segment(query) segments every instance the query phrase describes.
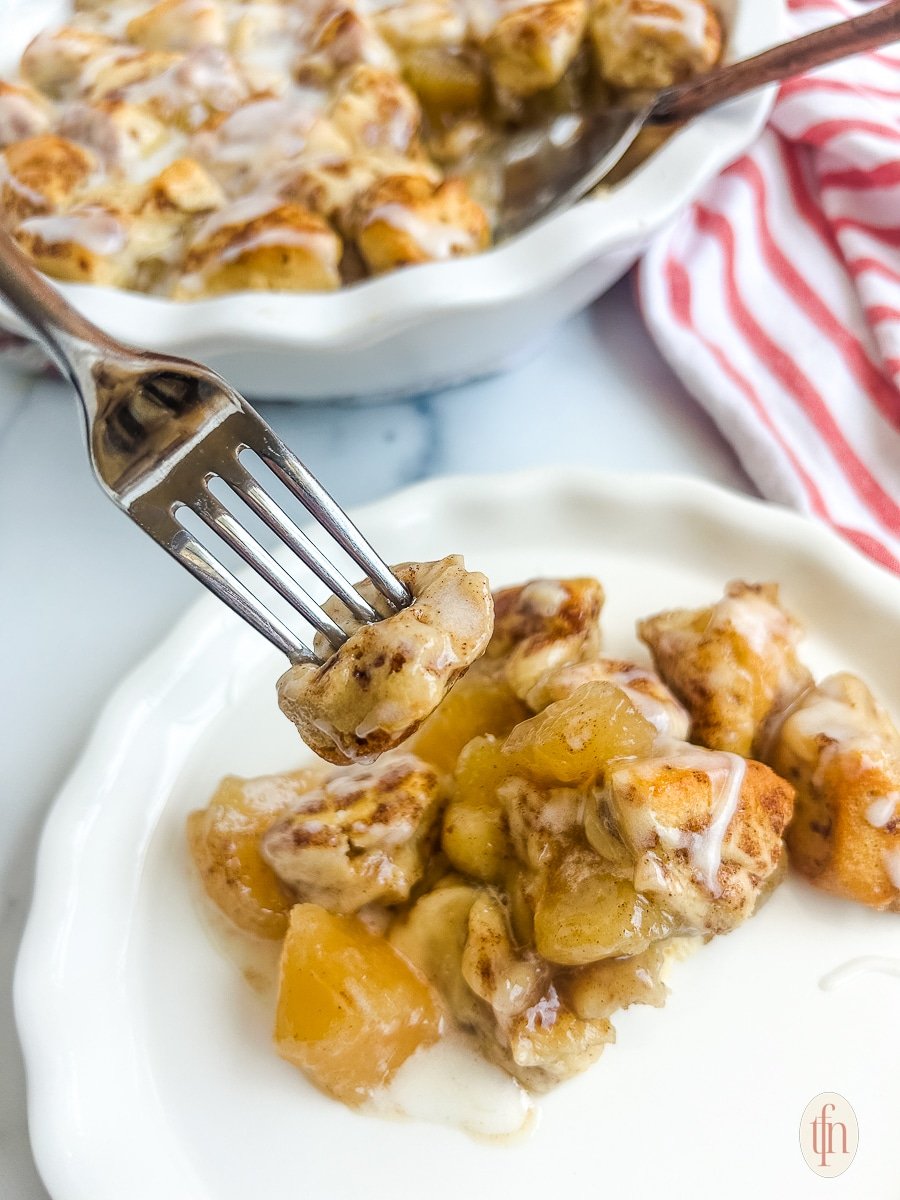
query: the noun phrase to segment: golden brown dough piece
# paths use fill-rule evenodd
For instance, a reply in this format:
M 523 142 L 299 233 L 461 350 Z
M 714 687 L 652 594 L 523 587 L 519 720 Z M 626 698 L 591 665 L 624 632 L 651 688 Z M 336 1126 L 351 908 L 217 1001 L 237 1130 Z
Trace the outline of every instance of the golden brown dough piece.
M 65 99 L 83 92 L 88 68 L 105 60 L 109 55 L 122 52 L 124 48 L 116 44 L 114 40 L 102 34 L 71 26 L 67 26 L 38 34 L 26 48 L 21 59 L 21 73 L 25 80 L 53 99 Z
M 461 6 L 450 0 L 390 0 L 377 5 L 372 15 L 380 34 L 406 59 L 411 51 L 422 48 L 458 51 L 465 45 L 467 31 L 466 18 Z
M 50 125 L 52 113 L 51 106 L 40 93 L 30 88 L 0 81 L 0 148 L 38 135 L 47 131 Z
M 522 585 L 500 590 L 495 595 L 495 620 L 494 633 L 486 653 L 487 658 L 506 658 L 506 679 L 515 693 L 523 700 L 548 672 L 561 666 L 596 657 L 600 644 L 599 619 L 604 600 L 603 588 L 595 578 L 536 579 Z
M 503 93 L 514 96 L 529 96 L 552 87 L 560 81 L 571 65 L 581 45 L 588 19 L 588 6 L 586 0 L 550 0 L 544 3 L 530 4 L 502 14 L 486 38 L 484 48 L 496 86 Z
M 300 83 L 318 85 L 325 84 L 349 68 L 360 65 L 397 72 L 397 64 L 393 52 L 372 23 L 372 17 L 339 0 L 329 0 L 319 10 L 309 31 L 309 40 L 298 60 L 294 73 Z
M 0 205 L 5 223 L 12 226 L 24 218 L 56 210 L 71 203 L 77 193 L 85 187 L 96 166 L 96 159 L 90 151 L 54 134 L 42 134 L 7 147 L 3 154 L 4 169 L 0 189 Z
M 128 40 L 153 50 L 178 51 L 204 46 L 223 46 L 226 41 L 226 25 L 221 6 L 214 0 L 162 0 L 132 18 L 125 29 Z
M 260 840 L 266 830 L 323 780 L 330 769 L 319 763 L 314 767 L 286 774 L 247 779 L 231 776 L 222 779 L 206 807 L 189 813 L 187 824 L 189 850 L 205 891 L 224 916 L 245 932 L 258 937 L 276 940 L 284 936 L 289 912 L 296 899 L 279 881 L 260 853 Z
M 796 646 L 803 632 L 799 624 L 780 607 L 777 584 L 750 584 L 738 581 L 729 584 L 723 599 L 709 608 L 668 611 L 638 622 L 638 634 L 651 650 L 659 674 L 686 707 L 692 720 L 692 739 L 702 745 L 747 756 L 764 748 L 770 722 L 813 682 L 810 673 L 798 660 Z
M 332 290 L 340 285 L 339 265 L 342 246 L 338 236 L 323 219 L 298 205 L 269 196 L 249 196 L 215 212 L 202 223 L 188 246 L 182 266 L 183 274 L 174 294 L 176 298 L 185 299 L 243 290 L 305 291 Z
M 710 70 L 721 57 L 723 36 L 720 21 L 712 5 L 705 0 L 595 0 L 591 34 L 599 72 L 608 83 L 617 88 L 661 89 Z
M 677 917 L 683 931 L 704 934 L 727 933 L 751 915 L 766 881 L 777 869 L 783 850 L 782 835 L 792 813 L 793 788 L 762 764 L 733 754 L 699 749 L 686 743 L 674 743 L 660 756 L 612 765 L 599 804 L 608 811 L 612 827 L 634 858 L 634 887 Z
M 481 654 L 489 641 L 493 624 L 493 608 L 488 581 L 482 573 L 467 571 L 461 556 L 450 556 L 436 562 L 399 564 L 393 572 L 410 589 L 414 601 L 404 609 L 372 624 L 359 626 L 339 649 L 332 652 L 320 634 L 314 643 L 325 664 L 303 663 L 291 667 L 278 682 L 279 705 L 314 751 L 330 762 L 369 761 L 407 739 L 436 707 L 453 684 Z M 323 607 L 339 624 L 350 619 L 342 603 L 332 597 Z M 356 589 L 371 602 L 377 598 L 375 590 L 367 580 Z
M 198 131 L 212 116 L 233 111 L 249 98 L 250 88 L 233 59 L 219 46 L 203 46 L 184 53 L 148 50 L 124 54 L 93 72 L 88 97 L 92 102 L 121 95 L 130 102 L 143 105 L 158 121 L 186 132 Z
M 416 97 L 400 78 L 390 71 L 364 64 L 352 68 L 342 75 L 329 110 L 329 117 L 357 153 L 416 157 L 422 117 L 421 108 Z
M 347 158 L 351 153 L 351 142 L 327 117 L 324 98 L 313 92 L 310 96 L 253 98 L 235 108 L 232 113 L 214 115 L 192 139 L 193 154 L 207 167 L 231 196 L 268 186 L 270 191 L 277 190 L 282 178 L 311 163 L 322 165 Z
M 15 233 L 16 239 L 40 270 L 66 281 L 121 287 L 129 282 L 133 265 L 132 256 L 128 252 L 132 221 L 127 213 L 108 204 L 88 204 L 74 207 L 65 213 L 32 217 L 21 223 Z
M 435 984 L 459 1024 L 475 1034 L 485 1055 L 535 1091 L 543 1091 L 589 1067 L 616 1036 L 608 1020 L 581 1020 L 565 1007 L 554 985 L 551 970 L 534 952 L 516 944 L 504 906 L 497 893 L 449 880 L 421 898 L 389 934 L 391 942 Z
M 161 215 L 172 213 L 191 216 L 207 213 L 224 206 L 225 196 L 218 184 L 195 160 L 186 157 L 175 160 L 146 184 L 140 207 L 142 212 L 151 212 Z
M 484 211 L 470 196 L 465 184 L 459 179 L 436 184 L 421 175 L 391 175 L 376 182 L 356 199 L 349 218 L 350 229 L 369 269 L 377 273 L 408 265 L 441 260 L 475 253 L 487 247 L 490 235 L 488 221 Z
M 786 835 L 792 863 L 819 888 L 878 909 L 900 910 L 900 735 L 892 721 L 862 681 L 847 672 L 831 676 L 805 694 L 784 720 L 769 756 L 772 766 L 798 789 L 795 815 Z
M 411 889 L 424 872 L 441 800 L 437 773 L 429 765 L 407 754 L 371 766 L 355 767 L 336 773 L 301 797 L 292 810 L 269 828 L 260 841 L 262 855 L 280 880 L 299 900 L 316 902 L 339 914 L 349 914 L 371 903 L 396 904 L 407 899 Z
M 161 149 L 169 138 L 169 130 L 143 106 L 130 103 L 118 96 L 92 103 L 83 102 L 70 104 L 63 112 L 57 126 L 57 132 L 73 141 L 90 148 L 107 169 L 125 171 L 139 164 L 148 156 Z

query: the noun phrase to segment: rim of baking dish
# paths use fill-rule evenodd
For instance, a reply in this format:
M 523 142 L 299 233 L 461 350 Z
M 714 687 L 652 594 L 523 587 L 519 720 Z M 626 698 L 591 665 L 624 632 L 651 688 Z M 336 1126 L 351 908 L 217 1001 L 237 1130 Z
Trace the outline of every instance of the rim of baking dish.
M 622 183 L 542 222 L 508 242 L 472 257 L 406 268 L 332 292 L 306 293 L 240 292 L 209 299 L 183 302 L 90 284 L 61 284 L 59 289 L 85 315 L 116 339 L 163 351 L 184 352 L 195 346 L 342 349 L 376 343 L 436 316 L 497 306 L 544 292 L 604 254 L 638 248 L 655 231 L 663 227 L 717 173 L 742 153 L 760 132 L 771 108 L 773 89 L 769 88 L 699 117 L 672 138 Z M 785 0 L 735 0 L 729 40 L 731 57 L 746 57 L 778 41 L 785 26 Z M 5 306 L 0 306 L 4 326 L 20 333 L 24 327 Z

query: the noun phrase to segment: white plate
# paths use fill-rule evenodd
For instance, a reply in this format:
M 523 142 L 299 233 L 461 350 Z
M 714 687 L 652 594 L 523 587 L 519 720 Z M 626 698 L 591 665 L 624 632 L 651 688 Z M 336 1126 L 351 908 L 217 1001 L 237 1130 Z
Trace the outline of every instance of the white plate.
M 484 1196 L 497 1189 L 517 1200 L 543 1200 L 559 1193 L 669 1197 L 819 1197 L 822 1185 L 801 1158 L 797 1135 L 804 1107 L 820 1091 L 837 1091 L 853 1105 L 860 1123 L 860 1152 L 846 1175 L 827 1186 L 834 1197 L 882 1197 L 896 1184 L 896 1106 L 885 1083 L 900 1077 L 896 1016 L 900 980 L 870 974 L 826 995 L 817 983 L 832 968 L 860 954 L 900 955 L 900 918 L 829 899 L 797 881 L 783 887 L 755 920 L 677 967 L 667 1009 L 634 1009 L 618 1019 L 619 1040 L 593 1069 L 543 1101 L 541 1126 L 524 1144 L 497 1147 L 473 1141 L 455 1130 L 358 1116 L 320 1095 L 270 1048 L 270 1018 L 235 968 L 208 940 L 194 909 L 183 832 L 185 813 L 205 800 L 222 773 L 252 774 L 290 767 L 303 757 L 296 736 L 275 707 L 274 680 L 283 663 L 256 636 L 211 599 L 204 599 L 116 693 L 48 820 L 40 850 L 34 903 L 18 964 L 14 999 L 28 1070 L 31 1133 L 39 1168 L 55 1200 L 274 1200 Z M 708 602 L 732 576 L 782 581 L 786 602 L 810 623 L 806 657 L 818 673 L 846 667 L 859 671 L 900 714 L 896 649 L 900 620 L 900 582 L 864 560 L 825 530 L 787 512 L 696 482 L 668 478 L 547 472 L 428 483 L 361 512 L 360 524 L 388 559 L 429 558 L 457 550 L 500 585 L 539 573 L 597 573 L 609 591 L 603 621 L 607 648 L 626 655 L 636 651 L 633 618 L 664 606 Z
M 123 342 L 204 360 L 217 369 L 239 389 L 254 397 L 297 399 L 374 396 L 432 389 L 508 366 L 511 359 L 536 346 L 554 326 L 604 292 L 631 266 L 651 237 L 717 173 L 753 142 L 768 115 L 772 92 L 768 90 L 733 102 L 692 122 L 620 186 L 547 221 L 504 246 L 476 257 L 409 269 L 333 293 L 302 294 L 244 293 L 186 304 L 113 289 L 67 284 L 61 289 L 84 314 Z M 728 57 L 744 58 L 780 40 L 784 24 L 784 0 L 716 0 L 729 29 Z M 14 71 L 23 47 L 39 29 L 63 21 L 71 0 L 4 0 L 0 75 Z M 0 307 L 4 325 L 19 330 L 17 320 Z

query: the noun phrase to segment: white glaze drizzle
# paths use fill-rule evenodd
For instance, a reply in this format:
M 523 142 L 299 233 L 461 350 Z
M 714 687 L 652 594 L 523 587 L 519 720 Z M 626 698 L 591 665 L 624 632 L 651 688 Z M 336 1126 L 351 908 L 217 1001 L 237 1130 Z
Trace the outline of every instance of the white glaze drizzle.
M 43 208 L 49 207 L 47 198 L 40 192 L 23 183 L 10 169 L 7 161 L 4 155 L 0 154 L 0 187 L 7 186 L 36 207 Z
M 640 30 L 655 30 L 666 33 L 675 33 L 681 36 L 694 48 L 701 49 L 705 43 L 707 18 L 707 10 L 701 0 L 653 0 L 656 4 L 672 11 L 667 13 L 636 11 L 633 3 L 629 5 L 627 20 Z
M 687 743 L 661 738 L 654 744 L 654 758 L 640 762 L 641 769 L 655 770 L 670 765 L 700 771 L 709 778 L 711 789 L 710 817 L 706 829 L 699 833 L 678 828 L 656 827 L 660 842 L 669 849 L 681 849 L 686 851 L 693 870 L 714 897 L 721 895 L 718 877 L 727 831 L 738 809 L 746 770 L 746 760 L 730 752 L 706 750 Z
M 121 222 L 112 214 L 101 209 L 87 208 L 57 215 L 37 216 L 25 220 L 20 227 L 22 231 L 41 239 L 44 243 L 57 245 L 68 244 L 77 245 L 100 257 L 110 257 L 124 250 L 127 244 L 127 233 Z
M 443 259 L 451 256 L 454 251 L 461 252 L 474 249 L 474 239 L 470 231 L 449 225 L 437 220 L 429 220 L 399 203 L 385 203 L 374 208 L 368 215 L 365 222 L 366 229 L 378 222 L 383 222 L 410 237 L 430 259 Z
M 829 992 L 861 976 L 869 974 L 879 974 L 900 977 L 900 958 L 892 958 L 884 956 L 862 956 L 850 960 L 830 971 L 819 980 L 819 986 L 824 992 Z
M 900 791 L 895 790 L 877 798 L 870 803 L 866 811 L 866 818 L 869 824 L 877 829 L 882 829 L 894 818 L 900 805 Z
M 48 115 L 40 106 L 26 96 L 15 92 L 0 95 L 0 145 L 5 146 L 45 131 L 49 125 Z
M 895 848 L 893 849 L 883 849 L 882 856 L 885 870 L 894 888 L 900 891 L 900 849 Z
M 405 1117 L 458 1128 L 480 1138 L 508 1140 L 527 1133 L 534 1127 L 535 1107 L 524 1089 L 502 1069 L 488 1062 L 464 1034 L 445 1030 L 437 1044 L 419 1050 L 403 1064 L 386 1087 L 377 1091 L 362 1109 L 382 1116 Z
M 193 240 L 196 245 L 207 240 L 223 229 L 233 226 L 239 226 L 270 214 L 285 203 L 276 193 L 253 192 L 234 201 L 206 217 L 200 225 Z
M 561 582 L 551 579 L 539 579 L 528 583 L 521 591 L 521 603 L 530 610 L 543 617 L 550 618 L 558 615 L 561 610 L 570 598 L 570 593 Z

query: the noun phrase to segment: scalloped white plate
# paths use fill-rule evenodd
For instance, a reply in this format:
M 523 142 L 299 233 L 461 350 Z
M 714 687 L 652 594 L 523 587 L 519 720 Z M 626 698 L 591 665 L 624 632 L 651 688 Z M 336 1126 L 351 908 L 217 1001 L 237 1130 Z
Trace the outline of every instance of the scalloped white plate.
M 719 171 L 740 155 L 761 130 L 771 106 L 770 89 L 731 103 L 692 122 L 619 187 L 585 201 L 498 248 L 475 257 L 408 269 L 336 292 L 310 294 L 244 293 L 186 304 L 103 287 L 64 285 L 62 291 L 85 315 L 123 342 L 207 361 L 243 392 L 255 397 L 301 399 L 380 396 L 434 388 L 502 368 L 571 314 L 607 290 L 631 266 L 651 237 Z M 780 40 L 784 26 L 784 0 L 715 0 L 729 27 L 728 57 L 744 58 Z M 0 75 L 13 71 L 23 48 L 38 30 L 63 20 L 70 0 L 5 0 Z M 21 333 L 18 321 L 0 304 L 2 324 Z
M 900 1075 L 896 1019 L 900 980 L 871 973 L 827 994 L 818 987 L 822 975 L 857 955 L 900 955 L 900 918 L 829 899 L 795 880 L 784 886 L 756 919 L 677 966 L 667 1008 L 629 1011 L 616 1022 L 620 1039 L 591 1071 L 543 1100 L 540 1126 L 528 1142 L 501 1147 L 475 1142 L 455 1130 L 355 1115 L 317 1092 L 269 1046 L 270 1014 L 205 934 L 195 911 L 183 833 L 184 818 L 225 772 L 258 773 L 294 766 L 303 756 L 295 734 L 276 709 L 273 683 L 283 664 L 274 652 L 213 599 L 203 599 L 112 697 L 80 762 L 54 806 L 41 842 L 34 902 L 15 975 L 16 1012 L 27 1064 L 31 1136 L 40 1170 L 55 1200 L 221 1200 L 429 1196 L 436 1200 L 493 1194 L 536 1200 L 564 1192 L 663 1197 L 820 1197 L 822 1185 L 801 1157 L 797 1134 L 804 1107 L 821 1091 L 837 1091 L 853 1105 L 860 1123 L 859 1152 L 847 1174 L 827 1185 L 831 1197 L 885 1197 L 896 1184 L 896 1105 L 886 1084 Z M 671 478 L 552 472 L 439 481 L 404 492 L 359 513 L 360 525 L 390 561 L 460 552 L 499 585 L 540 573 L 597 573 L 609 591 L 603 630 L 611 652 L 634 653 L 633 619 L 666 605 L 705 603 L 732 576 L 782 581 L 786 602 L 809 623 L 806 657 L 818 673 L 844 667 L 860 671 L 895 713 L 900 713 L 896 650 L 900 621 L 900 582 L 864 560 L 827 531 L 791 513 L 701 483 Z

